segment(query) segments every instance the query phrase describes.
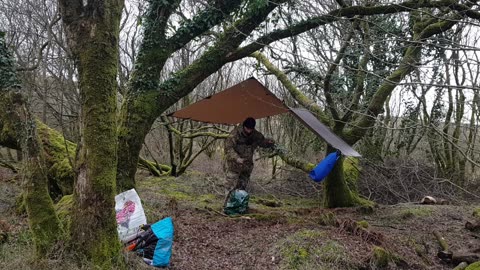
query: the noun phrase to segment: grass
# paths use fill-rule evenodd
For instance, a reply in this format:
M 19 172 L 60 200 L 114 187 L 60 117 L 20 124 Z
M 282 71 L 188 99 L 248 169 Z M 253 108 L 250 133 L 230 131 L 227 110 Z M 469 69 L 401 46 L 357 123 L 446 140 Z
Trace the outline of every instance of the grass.
M 281 259 L 280 269 L 316 269 L 320 270 L 339 269 L 351 269 L 353 265 L 345 248 L 340 243 L 328 239 L 328 235 L 324 232 L 317 230 L 313 230 L 303 229 L 284 239 L 279 241 L 276 246 L 280 250 L 282 261 Z
M 419 208 L 410 208 L 399 211 L 398 216 L 402 219 L 409 219 L 419 217 L 427 217 L 432 215 L 433 211 L 431 208 L 421 207 L 417 207 Z

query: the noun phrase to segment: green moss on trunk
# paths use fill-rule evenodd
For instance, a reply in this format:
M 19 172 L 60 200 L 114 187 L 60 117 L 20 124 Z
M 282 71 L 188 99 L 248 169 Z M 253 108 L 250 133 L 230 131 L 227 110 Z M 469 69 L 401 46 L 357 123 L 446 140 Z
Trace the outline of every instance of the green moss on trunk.
M 46 162 L 48 170 L 47 173 L 49 181 L 49 185 L 50 195 L 54 198 L 56 197 L 73 193 L 74 179 L 74 174 L 71 162 L 75 160 L 76 146 L 77 145 L 65 139 L 61 133 L 49 127 L 37 120 L 37 124 L 40 141 L 41 139 L 43 149 L 45 150 Z
M 29 226 L 32 233 L 35 245 L 35 249 L 38 257 L 44 257 L 49 253 L 56 242 L 64 236 L 63 230 L 54 209 L 52 200 L 49 195 L 47 185 L 47 180 L 45 175 L 40 168 L 40 161 L 35 159 L 29 159 L 25 165 L 25 177 L 32 180 L 26 182 L 25 189 L 25 203 L 28 216 Z
M 63 228 L 68 230 L 71 226 L 71 220 L 73 205 L 73 195 L 67 195 L 62 197 L 60 201 L 56 203 L 54 207 L 58 217 L 63 227 Z M 67 232 L 68 236 L 69 232 Z
M 122 108 L 122 113 L 120 117 L 121 122 L 118 134 L 118 148 L 119 146 L 117 165 L 117 191 L 121 192 L 135 187 L 135 175 L 139 158 L 139 154 L 146 136 L 150 130 L 153 123 L 157 117 L 156 105 L 156 100 L 153 95 L 157 93 L 143 93 L 134 99 L 127 99 Z
M 22 146 L 22 150 L 24 158 L 23 176 L 25 180 L 24 193 L 25 204 L 28 216 L 29 225 L 33 235 L 37 256 L 44 257 L 50 253 L 56 242 L 64 236 L 62 227 L 54 209 L 52 200 L 49 194 L 48 187 L 48 181 L 47 174 L 45 170 L 44 152 L 42 148 L 35 128 L 35 120 L 30 116 L 26 116 L 25 129 L 26 134 L 21 136 L 22 141 L 25 141 L 26 145 Z
M 358 206 L 367 207 L 373 207 L 375 203 L 361 197 L 360 196 L 357 189 L 357 182 L 359 175 L 358 168 L 354 159 L 342 157 L 337 161 L 335 166 L 324 182 L 324 207 L 329 208 Z
M 355 194 L 349 189 L 344 177 L 343 166 L 343 156 L 337 162 L 330 174 L 327 177 L 324 183 L 324 206 L 328 208 L 343 207 L 350 207 L 356 205 Z

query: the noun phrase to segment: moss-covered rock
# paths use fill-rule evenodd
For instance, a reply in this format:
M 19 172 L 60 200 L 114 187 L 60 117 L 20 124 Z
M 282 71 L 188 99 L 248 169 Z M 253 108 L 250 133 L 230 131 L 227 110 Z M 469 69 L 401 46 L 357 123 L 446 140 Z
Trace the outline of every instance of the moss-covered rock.
M 383 268 L 388 266 L 389 262 L 392 260 L 392 256 L 391 253 L 380 247 L 376 246 L 375 245 L 372 251 L 372 264 L 376 266 L 377 267 Z
M 385 268 L 391 263 L 398 265 L 403 265 L 401 264 L 406 262 L 397 255 L 383 248 L 378 246 L 374 246 L 372 252 L 370 263 L 376 267 L 379 268 Z
M 480 207 L 478 207 L 474 209 L 472 213 L 472 216 L 476 218 L 480 219 Z
M 216 196 L 212 194 L 205 194 L 200 196 L 199 196 L 198 200 L 201 202 L 209 204 L 210 203 L 211 203 L 215 202 L 216 198 Z
M 359 221 L 356 222 L 358 227 L 365 228 L 363 229 L 368 229 L 369 227 L 369 223 L 367 221 L 363 220 Z
M 337 222 L 337 218 L 334 212 L 326 212 L 328 213 L 324 213 L 319 216 L 319 223 L 320 225 L 329 226 L 335 226 Z
M 412 208 L 401 210 L 398 214 L 399 217 L 403 219 L 409 219 L 415 217 L 423 217 L 430 216 L 433 212 L 434 211 L 430 208 L 423 207 L 420 207 L 416 208 Z
M 280 251 L 281 255 L 280 269 L 316 269 L 320 270 L 337 269 L 351 269 L 355 268 L 353 263 L 350 259 L 346 249 L 338 242 L 327 239 L 326 233 L 318 230 L 301 230 L 296 233 L 280 241 L 277 245 Z
M 269 199 L 257 197 L 252 197 L 251 202 L 263 205 L 269 207 L 280 207 L 284 204 L 283 203 L 277 200 L 273 199 Z
M 465 270 L 480 270 L 480 261 L 469 265 Z

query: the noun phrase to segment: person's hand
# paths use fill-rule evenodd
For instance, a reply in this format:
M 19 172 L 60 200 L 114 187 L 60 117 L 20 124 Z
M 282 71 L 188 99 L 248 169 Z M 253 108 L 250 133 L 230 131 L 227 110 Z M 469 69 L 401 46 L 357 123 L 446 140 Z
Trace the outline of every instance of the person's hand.
M 244 159 L 239 157 L 239 158 L 236 159 L 236 162 L 239 164 L 243 164 L 245 160 Z

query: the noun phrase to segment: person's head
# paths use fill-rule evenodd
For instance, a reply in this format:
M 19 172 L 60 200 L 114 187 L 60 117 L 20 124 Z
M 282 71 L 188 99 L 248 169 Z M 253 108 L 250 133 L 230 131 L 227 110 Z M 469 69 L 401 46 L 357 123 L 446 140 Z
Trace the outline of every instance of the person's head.
M 250 117 L 249 117 L 245 119 L 243 123 L 243 128 L 244 132 L 248 135 L 252 133 L 255 128 L 256 122 L 254 118 Z

